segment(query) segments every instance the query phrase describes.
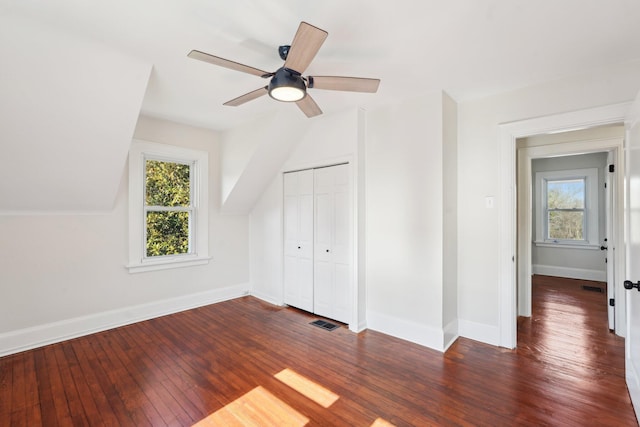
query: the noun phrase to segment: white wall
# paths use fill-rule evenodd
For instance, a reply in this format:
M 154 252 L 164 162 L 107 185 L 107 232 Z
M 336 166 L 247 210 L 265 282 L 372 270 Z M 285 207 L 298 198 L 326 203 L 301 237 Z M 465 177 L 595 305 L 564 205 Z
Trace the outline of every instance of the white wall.
M 273 118 L 269 116 L 262 119 L 257 123 L 252 123 L 252 125 L 231 130 L 222 133 L 221 138 L 221 171 L 220 175 L 221 183 L 221 200 L 223 204 L 229 196 L 246 167 L 262 139 L 261 131 L 268 123 Z
M 443 229 L 443 311 L 444 345 L 446 349 L 458 336 L 458 270 L 457 257 L 458 245 L 457 218 L 458 170 L 457 163 L 458 149 L 457 130 L 458 126 L 457 117 L 457 105 L 454 100 L 445 93 L 443 97 Z
M 284 304 L 283 271 L 283 236 L 282 219 L 283 191 L 281 174 L 277 174 L 270 183 L 254 207 L 250 215 L 250 260 L 251 267 L 250 272 L 251 294 L 273 304 L 280 305 Z
M 500 198 L 501 176 L 499 137 L 499 124 L 633 100 L 640 87 L 640 61 L 627 64 L 604 68 L 582 75 L 551 82 L 487 98 L 459 103 L 458 108 L 459 129 L 458 162 L 458 231 L 459 235 L 458 264 L 460 335 L 494 344 L 499 344 L 499 317 L 500 297 L 498 288 L 499 282 L 499 222 L 498 213 L 503 202 Z M 495 196 L 495 209 L 484 208 L 486 196 Z
M 152 64 L 109 47 L 97 40 L 81 39 L 70 33 L 37 20 L 26 19 L 4 9 L 0 14 L 0 57 L 4 58 L 0 78 L 0 202 L 0 213 L 14 214 L 81 211 L 108 212 L 113 208 L 130 141 L 147 86 Z
M 220 180 L 218 135 L 214 132 L 141 117 L 136 128 L 135 138 L 209 151 L 210 187 L 210 254 L 213 258 L 209 265 L 135 274 L 129 274 L 126 268 L 128 247 L 127 224 L 128 214 L 127 175 L 122 176 L 114 209 L 108 213 L 96 215 L 87 214 L 63 215 L 52 214 L 0 216 L 0 283 L 2 296 L 0 300 L 0 355 L 133 321 L 240 295 L 248 291 L 249 271 L 249 233 L 247 216 L 223 216 L 219 214 Z M 90 180 L 90 175 L 76 178 Z
M 442 93 L 436 93 L 372 111 L 367 118 L 366 163 L 366 263 L 367 320 L 369 327 L 438 349 L 443 349 L 443 148 Z
M 241 214 L 249 214 L 269 182 L 280 170 L 282 165 L 290 155 L 297 143 L 301 140 L 309 125 L 317 122 L 311 122 L 297 110 L 277 110 L 266 115 L 266 117 L 239 128 L 227 131 L 222 134 L 222 146 L 221 150 L 223 197 L 222 211 L 226 213 Z

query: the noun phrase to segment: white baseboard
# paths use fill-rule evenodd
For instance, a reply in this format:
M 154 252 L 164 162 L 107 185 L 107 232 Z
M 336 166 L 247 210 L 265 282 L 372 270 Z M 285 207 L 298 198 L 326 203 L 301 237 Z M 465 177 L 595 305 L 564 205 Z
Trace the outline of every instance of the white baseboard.
M 444 338 L 443 343 L 444 345 L 443 350 L 445 351 L 456 341 L 459 336 L 459 330 L 458 319 L 455 319 L 445 326 L 444 331 Z
M 438 330 L 418 323 L 402 319 L 371 311 L 367 311 L 367 325 L 369 329 L 380 332 L 442 352 L 444 351 L 443 340 L 444 342 L 444 335 L 442 330 Z
M 362 322 L 358 322 L 355 324 L 349 324 L 349 328 L 352 332 L 357 333 L 359 333 L 367 329 L 368 329 L 367 324 L 365 321 L 360 321 Z
M 639 374 L 635 368 L 635 363 L 627 357 L 626 360 L 626 370 L 625 374 L 628 387 L 629 394 L 634 408 L 636 412 L 636 414 L 640 413 L 640 378 Z
M 8 332 L 0 334 L 0 357 L 86 335 L 162 316 L 240 297 L 248 294 L 248 283 L 224 288 L 133 306 L 36 326 Z
M 458 330 L 459 336 L 471 339 L 477 341 L 496 346 L 500 346 L 500 329 L 496 326 L 483 324 L 461 319 L 458 319 Z
M 585 280 L 606 282 L 606 271 L 575 268 L 545 265 L 532 265 L 532 273 L 535 274 L 559 277 Z
M 264 301 L 270 304 L 278 306 L 282 306 L 284 305 L 281 301 L 279 302 L 274 298 L 270 295 L 252 290 L 250 290 L 250 294 L 255 297 Z

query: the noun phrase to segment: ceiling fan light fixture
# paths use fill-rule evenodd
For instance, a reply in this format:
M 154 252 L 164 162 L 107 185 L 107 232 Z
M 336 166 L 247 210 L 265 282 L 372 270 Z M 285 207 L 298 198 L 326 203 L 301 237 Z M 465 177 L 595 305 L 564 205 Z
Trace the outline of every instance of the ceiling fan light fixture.
M 274 75 L 271 80 L 268 87 L 268 93 L 273 99 L 284 102 L 294 102 L 303 99 L 306 95 L 306 85 L 301 75 L 292 70 L 284 68 L 279 68 Z

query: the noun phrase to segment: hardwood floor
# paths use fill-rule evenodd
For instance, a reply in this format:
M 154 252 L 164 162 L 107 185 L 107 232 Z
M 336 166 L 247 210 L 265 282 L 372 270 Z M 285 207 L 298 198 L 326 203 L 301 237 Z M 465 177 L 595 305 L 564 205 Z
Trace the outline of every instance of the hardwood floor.
M 184 312 L 5 357 L 0 359 L 0 426 L 79 425 L 166 426 L 214 425 L 217 420 L 228 425 L 233 415 L 260 416 L 260 412 L 276 426 L 293 419 L 292 425 L 325 426 L 364 426 L 392 424 L 399 426 L 427 426 L 432 425 L 497 426 L 507 425 L 616 426 L 637 425 L 624 380 L 624 340 L 607 331 L 605 294 L 581 290 L 582 281 L 534 278 L 534 315 L 529 319 L 519 318 L 519 348 L 513 352 L 461 338 L 444 354 L 372 331 L 355 334 L 342 327 L 330 332 L 308 324 L 317 317 L 293 309 L 273 307 L 250 296 Z M 338 399 L 327 408 L 306 397 L 274 376 L 284 371 L 304 386 L 304 378 L 312 381 L 310 388 L 338 395 Z M 273 410 L 260 409 L 261 402 L 275 405 Z M 288 409 L 297 414 L 289 418 Z

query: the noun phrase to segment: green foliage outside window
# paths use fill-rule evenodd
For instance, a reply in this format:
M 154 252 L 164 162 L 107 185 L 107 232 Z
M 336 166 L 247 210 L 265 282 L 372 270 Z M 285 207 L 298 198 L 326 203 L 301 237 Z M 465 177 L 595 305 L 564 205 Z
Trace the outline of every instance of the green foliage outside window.
M 548 229 L 548 237 L 551 239 L 566 240 L 584 240 L 585 179 L 573 179 L 571 180 L 548 181 L 547 187 Z
M 146 256 L 150 257 L 155 256 L 172 255 L 189 253 L 189 233 L 191 193 L 190 176 L 190 166 L 186 164 L 154 160 L 147 160 L 145 174 L 145 204 L 147 208 L 146 219 Z

